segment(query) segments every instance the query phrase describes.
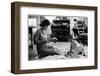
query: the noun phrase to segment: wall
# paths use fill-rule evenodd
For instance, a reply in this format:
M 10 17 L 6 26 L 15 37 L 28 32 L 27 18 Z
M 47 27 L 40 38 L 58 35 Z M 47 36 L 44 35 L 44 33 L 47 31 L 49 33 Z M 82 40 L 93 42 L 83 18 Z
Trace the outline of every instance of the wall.
M 11 53 L 11 36 L 10 38 L 11 34 L 11 17 L 10 13 L 11 15 L 10 4 L 12 2 L 16 0 L 14 0 L 1 0 L 0 3 L 0 76 L 17 76 L 11 73 L 10 72 L 10 65 L 11 55 L 10 57 Z M 94 6 L 98 6 L 99 11 L 98 16 L 100 16 L 100 5 L 99 7 L 100 3 L 100 0 L 17 0 L 18 1 L 34 2 L 47 3 L 63 4 L 74 5 L 81 5 Z M 98 70 L 85 70 L 77 71 L 59 72 L 47 73 L 31 74 L 24 74 L 24 76 L 56 76 L 54 75 L 59 76 L 92 76 L 96 75 L 94 76 L 99 76 L 100 70 L 99 72 L 100 67 Z M 100 31 L 99 27 L 100 27 L 98 24 L 98 29 L 98 33 L 100 33 Z M 100 24 L 99 21 L 100 21 L 100 17 L 98 19 L 98 23 L 99 25 Z M 99 63 L 99 68 L 100 66 L 100 60 L 98 61 Z M 100 51 L 99 52 L 99 59 L 100 57 Z M 98 37 L 98 39 L 100 39 L 100 35 Z M 19 76 L 23 76 L 23 74 L 21 75 L 17 75 Z M 98 40 L 98 44 L 99 42 L 100 40 Z M 98 48 L 100 45 L 100 43 L 99 45 Z M 97 49 L 99 50 L 100 50 L 100 49 Z

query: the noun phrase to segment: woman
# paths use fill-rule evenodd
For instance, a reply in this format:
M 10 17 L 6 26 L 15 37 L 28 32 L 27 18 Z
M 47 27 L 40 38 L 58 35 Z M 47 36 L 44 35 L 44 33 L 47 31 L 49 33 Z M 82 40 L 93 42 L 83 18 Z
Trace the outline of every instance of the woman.
M 41 29 L 40 27 L 36 32 L 36 33 L 34 37 L 34 41 L 37 46 L 37 50 L 39 55 L 39 58 L 45 57 L 49 55 L 58 55 L 59 54 L 59 50 L 55 48 L 52 47 L 50 43 L 54 41 L 54 38 L 50 38 L 50 33 L 51 35 L 50 28 L 50 24 L 49 20 L 45 19 L 46 20 L 43 20 L 40 24 Z

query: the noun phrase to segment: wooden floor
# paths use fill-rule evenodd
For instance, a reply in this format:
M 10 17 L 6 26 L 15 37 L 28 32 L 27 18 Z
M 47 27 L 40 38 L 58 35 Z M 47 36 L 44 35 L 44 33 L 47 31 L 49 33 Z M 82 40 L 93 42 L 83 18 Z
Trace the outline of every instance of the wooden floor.
M 68 51 L 70 50 L 70 42 L 56 42 L 54 46 L 56 48 L 60 50 L 65 51 L 65 50 Z

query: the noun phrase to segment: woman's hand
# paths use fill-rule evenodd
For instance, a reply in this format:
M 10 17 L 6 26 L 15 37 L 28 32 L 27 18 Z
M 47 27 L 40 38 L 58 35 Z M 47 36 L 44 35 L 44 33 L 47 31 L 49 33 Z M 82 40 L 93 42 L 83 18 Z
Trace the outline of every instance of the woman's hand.
M 49 38 L 48 40 L 51 42 L 53 42 L 57 41 L 57 38 Z

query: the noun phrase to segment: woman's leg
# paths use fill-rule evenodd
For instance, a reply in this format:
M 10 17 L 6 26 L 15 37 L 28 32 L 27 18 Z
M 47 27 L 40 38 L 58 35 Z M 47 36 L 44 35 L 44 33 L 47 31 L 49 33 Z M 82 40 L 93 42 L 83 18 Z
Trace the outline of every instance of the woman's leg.
M 56 48 L 55 48 L 52 47 L 48 48 L 47 52 L 52 55 L 60 55 L 60 53 L 58 49 Z

